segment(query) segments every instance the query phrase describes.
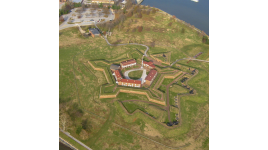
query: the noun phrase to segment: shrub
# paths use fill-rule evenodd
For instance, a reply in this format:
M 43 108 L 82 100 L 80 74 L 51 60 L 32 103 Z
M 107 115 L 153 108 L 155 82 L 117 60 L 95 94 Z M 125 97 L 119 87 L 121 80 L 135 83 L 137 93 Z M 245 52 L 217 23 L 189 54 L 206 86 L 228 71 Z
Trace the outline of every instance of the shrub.
M 155 8 L 153 8 L 152 13 L 155 14 L 156 12 Z
M 171 26 L 172 24 L 172 22 L 170 22 L 169 21 L 168 26 Z
M 78 134 L 79 135 L 82 130 L 82 126 L 78 126 L 76 130 L 76 134 Z
M 88 119 L 84 120 L 82 120 L 81 124 L 83 129 L 87 131 L 88 132 L 90 132 L 92 127 L 91 123 L 88 121 Z
M 133 27 L 132 32 L 136 32 L 136 28 L 134 28 Z
M 183 28 L 182 27 L 181 33 L 185 33 L 185 29 Z
M 209 44 L 209 40 L 207 36 L 203 36 L 202 41 L 202 43 Z
M 142 18 L 142 14 L 140 12 L 138 15 L 139 18 Z
M 151 41 L 153 42 L 150 42 L 150 46 L 153 47 L 155 47 L 155 41 Z
M 101 2 L 99 5 L 99 8 L 103 8 L 103 4 Z
M 61 22 L 65 21 L 62 15 L 59 19 L 60 23 Z
M 132 17 L 133 15 L 132 11 L 131 13 L 130 11 L 127 15 L 127 17 Z
M 74 4 L 74 8 L 79 7 L 83 6 L 82 5 L 81 3 L 72 3 Z
M 143 26 L 139 26 L 137 27 L 138 31 L 138 32 L 142 32 L 143 28 Z

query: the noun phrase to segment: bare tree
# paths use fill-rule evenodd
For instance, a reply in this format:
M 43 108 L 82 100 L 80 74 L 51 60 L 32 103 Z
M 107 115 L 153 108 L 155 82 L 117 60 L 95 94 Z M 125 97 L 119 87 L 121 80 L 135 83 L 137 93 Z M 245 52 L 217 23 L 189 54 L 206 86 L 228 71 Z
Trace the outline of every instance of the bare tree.
M 183 28 L 182 27 L 181 33 L 185 33 L 185 29 Z
M 147 10 L 146 14 L 149 15 L 150 15 L 150 10 Z
M 86 6 L 83 2 L 82 4 L 82 11 L 85 11 L 86 10 Z
M 60 23 L 61 22 L 65 21 L 62 15 L 59 19 Z
M 156 9 L 154 8 L 153 7 L 152 13 L 155 14 L 156 13 Z
M 138 32 L 142 32 L 143 28 L 143 26 L 139 26 L 137 27 L 138 31 Z
M 108 8 L 106 6 L 103 10 L 103 13 L 107 15 L 111 13 L 110 12 Z
M 125 9 L 129 9 L 130 8 L 134 5 L 135 1 L 136 0 L 128 0 L 125 5 Z
M 139 18 L 142 18 L 142 14 L 140 12 L 138 15 Z
M 65 130 L 64 131 L 68 128 L 69 124 L 67 120 L 68 120 L 68 118 L 67 114 L 63 113 L 60 113 L 60 121 L 59 119 L 60 127 L 63 129 L 61 130 Z

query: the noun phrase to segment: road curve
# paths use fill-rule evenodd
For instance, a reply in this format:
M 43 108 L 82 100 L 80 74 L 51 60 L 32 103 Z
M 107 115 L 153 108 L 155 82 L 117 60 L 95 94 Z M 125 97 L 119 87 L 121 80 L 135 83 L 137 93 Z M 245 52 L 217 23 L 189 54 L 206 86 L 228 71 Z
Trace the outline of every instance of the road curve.
M 143 82 L 141 83 L 143 84 L 147 75 L 146 74 L 146 69 L 140 68 L 139 69 L 135 69 L 129 70 L 124 73 L 124 75 L 126 79 L 130 79 L 128 75 L 130 72 L 134 71 L 143 70 L 143 73 L 140 79 L 137 79 Z

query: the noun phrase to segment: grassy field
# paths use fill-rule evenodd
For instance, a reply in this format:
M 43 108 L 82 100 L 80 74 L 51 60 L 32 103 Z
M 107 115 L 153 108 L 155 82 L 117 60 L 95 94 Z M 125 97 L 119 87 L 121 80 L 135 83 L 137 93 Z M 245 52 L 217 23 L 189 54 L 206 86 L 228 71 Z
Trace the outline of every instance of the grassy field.
M 109 46 L 103 38 L 82 37 L 77 27 L 65 29 L 60 31 L 59 36 L 59 84 L 60 120 L 59 125 L 62 126 L 61 120 L 66 118 L 68 123 L 66 127 L 69 133 L 93 149 L 164 149 L 170 149 L 166 146 L 176 147 L 183 150 L 194 149 L 209 149 L 208 121 L 209 101 L 209 64 L 205 62 L 201 62 L 184 60 L 179 61 L 171 68 L 156 67 L 159 72 L 170 72 L 176 70 L 180 70 L 187 73 L 185 76 L 191 78 L 184 82 L 196 91 L 196 95 L 185 95 L 180 98 L 180 103 L 181 121 L 178 127 L 171 129 L 160 123 L 167 121 L 167 111 L 158 106 L 140 102 L 123 102 L 123 104 L 130 113 L 138 109 L 149 114 L 147 115 L 139 111 L 131 115 L 127 114 L 119 101 L 135 99 L 139 100 L 148 101 L 147 97 L 143 95 L 124 93 L 119 93 L 116 98 L 99 99 L 99 93 L 112 93 L 116 86 L 109 70 L 109 64 L 119 64 L 121 61 L 131 59 L 141 60 L 142 56 L 141 52 L 145 52 L 146 47 L 134 45 L 116 46 Z M 202 38 L 193 30 L 178 22 L 171 21 L 170 18 L 159 12 L 158 13 L 149 15 L 143 14 L 142 18 L 131 17 L 124 21 L 121 30 L 117 26 L 112 30 L 113 35 L 107 38 L 112 43 L 121 40 L 121 43 L 135 42 L 145 44 L 149 46 L 148 54 L 165 54 L 170 64 L 177 59 L 191 57 L 202 51 L 202 54 L 196 59 L 209 60 L 209 45 L 201 43 Z M 181 86 L 180 79 L 178 85 L 174 84 L 170 88 L 170 104 L 174 106 L 174 97 L 179 93 L 188 93 L 189 91 Z M 159 88 L 164 94 L 164 98 L 166 98 L 166 85 L 173 81 L 173 79 L 164 79 Z M 92 62 L 96 68 L 104 68 L 108 81 L 102 71 L 95 70 L 88 63 L 88 61 Z M 140 78 L 142 72 L 136 71 L 129 74 L 132 78 Z M 144 27 L 142 32 L 133 32 L 130 30 L 140 25 Z M 192 69 L 197 69 L 198 72 L 192 79 L 190 73 Z M 155 80 L 150 87 L 151 90 L 162 74 L 158 74 Z M 171 118 L 173 121 L 177 110 L 172 109 L 171 114 Z M 151 41 L 157 41 L 155 46 L 151 46 Z M 152 141 L 154 140 L 165 145 L 158 144 Z M 181 33 L 182 28 L 185 28 L 185 33 Z M 167 26 L 169 22 L 173 22 L 171 26 Z M 156 91 L 155 95 L 161 96 Z
M 129 78 L 136 80 L 141 78 L 143 71 L 144 70 L 136 70 L 138 71 L 133 71 L 128 74 Z
M 188 93 L 189 91 L 187 89 L 176 84 L 173 84 L 172 87 L 171 86 L 169 90 L 172 92 L 177 93 Z

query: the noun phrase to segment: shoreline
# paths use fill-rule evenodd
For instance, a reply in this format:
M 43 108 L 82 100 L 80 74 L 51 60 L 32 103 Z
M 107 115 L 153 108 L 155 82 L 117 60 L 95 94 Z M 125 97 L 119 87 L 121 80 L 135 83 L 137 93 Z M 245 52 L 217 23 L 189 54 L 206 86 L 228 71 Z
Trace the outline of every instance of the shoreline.
M 203 31 L 188 23 L 184 21 L 179 19 L 180 18 L 175 17 L 177 18 L 174 18 L 176 21 L 182 23 L 187 26 L 191 28 L 204 35 L 208 37 L 209 39 L 209 36 Z M 159 8 L 155 7 L 153 7 L 157 9 L 162 13 L 170 17 L 172 17 L 174 16 L 166 12 Z M 146 6 L 145 4 L 144 6 L 148 7 L 148 5 Z

